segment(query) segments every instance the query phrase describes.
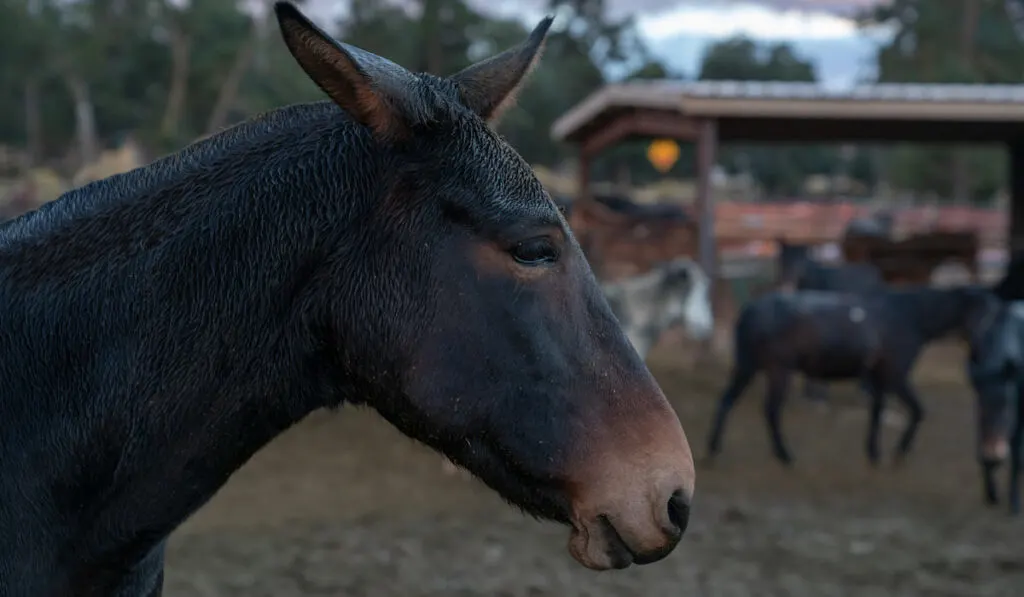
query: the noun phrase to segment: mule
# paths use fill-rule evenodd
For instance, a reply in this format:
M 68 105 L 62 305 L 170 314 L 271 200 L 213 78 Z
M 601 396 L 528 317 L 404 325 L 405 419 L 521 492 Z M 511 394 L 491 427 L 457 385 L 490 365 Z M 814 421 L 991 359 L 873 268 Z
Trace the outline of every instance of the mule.
M 825 265 L 812 258 L 811 246 L 802 244 L 791 244 L 780 238 L 777 242 L 777 286 L 788 289 L 829 291 L 859 294 L 869 294 L 885 288 L 885 282 L 878 268 L 868 263 Z M 827 398 L 827 384 L 804 377 L 803 395 L 808 399 L 823 403 Z
M 658 264 L 649 272 L 603 285 L 603 291 L 616 318 L 631 343 L 642 359 L 646 359 L 649 352 L 667 329 L 682 324 L 689 337 L 699 341 L 707 339 L 714 331 L 714 321 L 709 293 L 710 280 L 699 264 L 689 258 L 683 257 L 671 261 Z
M 655 345 L 666 330 L 682 323 L 688 337 L 699 341 L 707 339 L 714 332 L 714 322 L 709 294 L 709 278 L 700 265 L 691 259 L 685 257 L 659 264 L 645 274 L 603 284 L 603 291 L 616 318 L 640 358 L 645 360 L 650 349 Z M 459 474 L 469 476 L 448 459 L 442 459 L 442 472 L 447 475 Z
M 568 551 L 581 565 L 598 570 L 655 562 L 674 550 L 687 525 L 695 481 L 692 454 L 676 414 L 618 324 L 569 227 L 525 161 L 491 128 L 537 60 L 551 20 L 545 18 L 522 44 L 446 78 L 412 73 L 378 56 L 335 41 L 288 2 L 277 2 L 273 9 L 288 51 L 330 100 L 285 107 L 220 132 L 150 165 L 89 184 L 0 227 L 0 380 L 0 579 L 1 596 L 160 595 L 166 537 L 202 505 L 262 446 L 316 409 L 368 405 L 405 434 L 451 457 L 521 510 L 569 527 Z
M 978 440 L 977 456 L 982 472 L 984 502 L 993 506 L 999 503 L 995 475 L 1000 466 L 1009 460 L 1008 508 L 1011 514 L 1019 516 L 1021 509 L 1021 477 L 1024 437 L 1024 409 L 1021 404 L 1024 397 L 1024 301 L 1017 301 L 1007 305 L 992 317 L 989 324 L 980 326 L 972 338 L 967 366 L 969 379 L 975 392 Z
M 895 214 L 888 210 L 880 210 L 870 215 L 852 218 L 848 223 L 844 231 L 844 236 L 865 236 L 879 238 L 891 238 L 895 228 Z
M 720 454 L 724 427 L 729 413 L 759 370 L 767 376 L 767 396 L 764 408 L 774 456 L 786 466 L 793 460 L 781 434 L 781 412 L 791 372 L 798 371 L 815 380 L 862 380 L 871 398 L 869 429 L 865 446 L 869 462 L 877 467 L 880 459 L 879 432 L 887 394 L 895 393 L 909 413 L 908 422 L 898 442 L 897 459 L 901 460 L 910 450 L 925 412 L 908 376 L 925 345 L 954 331 L 969 333 L 999 308 L 1000 302 L 989 290 L 976 287 L 948 288 L 887 289 L 867 296 L 823 291 L 775 292 L 762 296 L 744 307 L 735 325 L 734 362 L 729 384 L 719 400 L 708 441 L 708 462 Z

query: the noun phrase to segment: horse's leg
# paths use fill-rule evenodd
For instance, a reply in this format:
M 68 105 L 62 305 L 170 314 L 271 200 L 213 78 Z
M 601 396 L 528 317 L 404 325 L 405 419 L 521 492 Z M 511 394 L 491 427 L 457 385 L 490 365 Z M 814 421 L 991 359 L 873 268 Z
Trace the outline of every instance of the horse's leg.
M 875 375 L 870 378 L 866 377 L 862 378 L 862 387 L 868 394 L 870 398 L 869 426 L 866 441 L 866 452 L 868 460 L 872 467 L 877 467 L 880 461 L 880 435 L 882 415 L 884 411 L 886 399 L 885 386 L 881 375 Z
M 995 473 L 999 466 L 999 462 L 984 460 L 980 461 L 982 476 L 984 501 L 987 506 L 995 506 L 999 503 L 997 487 L 996 486 Z
M 708 442 L 708 451 L 704 461 L 709 465 L 720 452 L 725 423 L 730 412 L 749 385 L 756 373 L 756 369 L 751 366 L 743 365 L 736 365 L 733 369 L 729 384 L 719 400 L 713 420 Z
M 781 429 L 781 411 L 786 395 L 789 378 L 789 372 L 781 368 L 777 368 L 767 371 L 767 394 L 764 409 L 766 419 L 769 429 L 773 452 L 775 456 L 784 466 L 792 466 L 792 457 L 783 440 Z
M 906 376 L 896 388 L 896 393 L 906 407 L 908 417 L 908 421 L 897 447 L 896 459 L 897 463 L 902 462 L 911 449 L 920 424 L 924 417 L 923 407 L 916 393 L 910 385 Z
M 1024 457 L 1022 450 L 1022 444 L 1024 444 L 1024 402 L 1024 384 L 1018 382 L 1017 393 L 1016 410 L 1010 442 L 1010 464 L 1011 468 L 1009 482 L 1009 503 L 1010 513 L 1014 515 L 1020 514 L 1021 508 L 1021 496 L 1020 479 Z

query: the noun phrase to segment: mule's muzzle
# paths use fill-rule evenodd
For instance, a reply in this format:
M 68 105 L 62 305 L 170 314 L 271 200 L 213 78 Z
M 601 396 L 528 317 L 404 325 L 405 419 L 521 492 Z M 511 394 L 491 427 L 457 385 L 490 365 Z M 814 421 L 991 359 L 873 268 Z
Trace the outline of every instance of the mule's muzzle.
M 666 500 L 659 500 L 648 521 L 642 521 L 621 515 L 601 514 L 589 520 L 575 520 L 569 543 L 569 551 L 576 560 L 588 568 L 595 570 L 622 569 L 634 564 L 643 565 L 657 562 L 671 553 L 684 535 L 690 519 L 690 499 L 684 489 L 675 489 Z

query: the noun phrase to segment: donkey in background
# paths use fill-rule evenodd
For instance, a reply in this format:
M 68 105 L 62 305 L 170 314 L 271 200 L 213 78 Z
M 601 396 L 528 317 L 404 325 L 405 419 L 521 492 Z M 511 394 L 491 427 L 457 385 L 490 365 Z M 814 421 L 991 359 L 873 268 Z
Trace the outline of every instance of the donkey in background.
M 987 504 L 996 506 L 999 502 L 995 474 L 999 467 L 1009 461 L 1008 507 L 1011 514 L 1018 515 L 1021 510 L 1021 470 L 1024 465 L 1024 402 L 1024 301 L 1015 301 L 1008 304 L 977 330 L 971 340 L 970 352 L 967 364 L 968 376 L 976 395 L 977 431 L 977 457 L 981 467 L 984 499 Z
M 735 326 L 734 363 L 730 380 L 719 401 L 708 439 L 708 462 L 720 454 L 725 423 L 732 408 L 760 370 L 767 375 L 767 393 L 764 410 L 774 456 L 786 466 L 793 461 L 781 432 L 781 414 L 791 374 L 798 371 L 813 379 L 840 380 L 862 380 L 871 399 L 870 424 L 865 444 L 868 460 L 875 467 L 880 463 L 879 433 L 887 394 L 894 393 L 908 410 L 908 422 L 898 442 L 897 458 L 901 460 L 910 452 L 918 427 L 924 416 L 924 409 L 909 376 L 923 348 L 929 343 L 958 330 L 969 337 L 996 313 L 1002 304 L 988 289 L 978 287 L 889 289 L 866 296 L 822 291 L 774 292 L 745 305 Z
M 824 291 L 867 295 L 884 289 L 886 285 L 879 269 L 872 264 L 864 263 L 825 265 L 814 259 L 809 245 L 799 244 L 792 244 L 780 238 L 776 240 L 778 245 L 777 260 L 777 285 L 783 289 Z M 827 398 L 827 384 L 804 376 L 803 395 L 808 399 L 824 403 Z

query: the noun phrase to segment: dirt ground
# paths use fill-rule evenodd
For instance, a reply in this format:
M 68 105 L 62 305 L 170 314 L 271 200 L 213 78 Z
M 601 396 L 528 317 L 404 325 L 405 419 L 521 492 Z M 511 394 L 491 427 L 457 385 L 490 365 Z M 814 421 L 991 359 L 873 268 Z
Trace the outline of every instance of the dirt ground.
M 833 385 L 831 406 L 825 409 L 792 395 L 783 421 L 797 465 L 785 472 L 770 459 L 761 414 L 762 390 L 758 382 L 737 409 L 727 431 L 724 452 L 714 469 L 698 471 L 695 509 L 689 531 L 677 551 L 661 562 L 620 572 L 593 573 L 580 567 L 565 553 L 566 529 L 524 517 L 474 481 L 442 474 L 439 457 L 399 435 L 370 412 L 353 410 L 314 416 L 267 447 L 171 539 L 165 596 L 321 596 L 344 597 L 495 596 L 608 597 L 613 596 L 804 597 L 917 595 L 986 597 L 1024 595 L 1024 521 L 982 506 L 979 474 L 973 458 L 973 411 L 958 351 L 940 346 L 927 355 L 915 375 L 928 412 L 915 452 L 902 468 L 868 469 L 863 452 L 867 412 L 852 386 Z M 700 365 L 698 374 L 685 370 L 672 347 L 656 350 L 648 362 L 675 406 L 697 454 L 701 454 L 714 402 L 726 379 L 723 367 Z M 886 427 L 884 441 L 890 454 L 901 420 Z

